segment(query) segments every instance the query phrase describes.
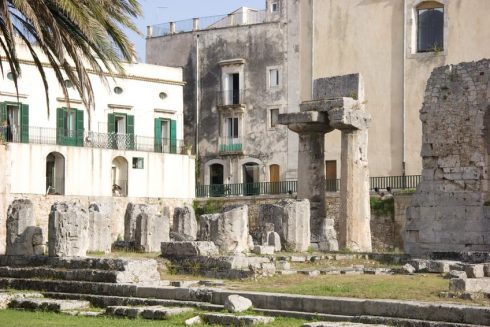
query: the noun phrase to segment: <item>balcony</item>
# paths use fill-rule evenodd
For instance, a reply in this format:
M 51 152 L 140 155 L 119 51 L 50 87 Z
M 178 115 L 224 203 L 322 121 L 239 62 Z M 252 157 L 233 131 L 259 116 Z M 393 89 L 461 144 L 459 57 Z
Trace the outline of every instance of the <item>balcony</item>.
M 217 92 L 216 101 L 218 107 L 233 108 L 240 108 L 244 109 L 245 97 L 245 90 L 241 89 L 236 89 L 232 90 L 228 90 L 222 91 Z
M 242 138 L 226 138 L 220 137 L 218 143 L 219 153 L 223 155 L 230 154 L 228 155 L 235 154 L 243 154 L 243 147 Z
M 92 148 L 124 150 L 162 153 L 183 154 L 190 154 L 189 147 L 185 145 L 183 140 L 169 139 L 158 139 L 151 137 L 128 134 L 106 133 L 90 132 L 82 130 L 77 131 L 52 128 L 36 127 L 29 127 L 28 137 L 23 133 L 8 133 L 6 128 L 0 126 L 0 143 L 21 143 L 38 144 L 57 145 L 72 146 Z

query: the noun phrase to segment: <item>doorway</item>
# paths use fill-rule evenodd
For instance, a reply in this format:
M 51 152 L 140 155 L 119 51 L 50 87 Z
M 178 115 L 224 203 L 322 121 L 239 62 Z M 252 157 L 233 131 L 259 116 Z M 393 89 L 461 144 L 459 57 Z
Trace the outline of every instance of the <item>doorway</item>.
M 64 156 L 57 152 L 51 152 L 46 158 L 46 194 L 59 195 L 65 195 L 65 161 Z
M 224 192 L 224 169 L 223 165 L 219 164 L 212 164 L 210 167 L 210 196 L 214 197 L 219 196 L 223 196 Z
M 326 191 L 332 192 L 336 192 L 338 190 L 337 183 L 337 167 L 336 160 L 328 160 L 326 161 L 325 162 L 325 166 L 326 186 Z
M 274 165 L 270 165 L 269 169 L 270 177 L 270 181 L 271 193 L 274 194 L 279 194 L 280 192 L 280 166 L 276 164 L 272 164 Z
M 259 165 L 256 163 L 245 163 L 243 166 L 243 173 L 244 191 L 244 195 L 255 195 L 260 194 L 259 173 Z
M 123 157 L 119 156 L 114 158 L 112 162 L 112 168 L 111 172 L 112 182 L 112 196 L 119 196 L 124 197 L 128 195 L 128 161 Z

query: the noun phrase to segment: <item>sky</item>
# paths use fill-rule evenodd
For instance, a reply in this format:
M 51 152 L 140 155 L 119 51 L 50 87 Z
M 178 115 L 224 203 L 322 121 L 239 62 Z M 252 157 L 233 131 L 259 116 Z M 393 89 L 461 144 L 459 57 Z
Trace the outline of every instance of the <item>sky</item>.
M 259 9 L 265 9 L 265 0 L 174 0 L 139 0 L 142 8 L 144 16 L 136 21 L 138 28 L 142 34 L 141 36 L 131 32 L 127 32 L 130 39 L 135 43 L 138 54 L 138 62 L 145 62 L 145 43 L 146 27 L 149 25 L 159 24 L 171 21 L 176 21 L 200 17 L 212 16 L 226 14 L 235 10 L 243 6 Z

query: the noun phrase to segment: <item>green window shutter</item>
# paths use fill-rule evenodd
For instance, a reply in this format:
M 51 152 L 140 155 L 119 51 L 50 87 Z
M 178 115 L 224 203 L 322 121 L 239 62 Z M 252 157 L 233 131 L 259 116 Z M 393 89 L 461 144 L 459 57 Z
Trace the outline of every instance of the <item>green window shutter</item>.
M 171 120 L 170 123 L 170 153 L 177 153 L 177 124 L 176 120 Z
M 109 114 L 108 115 L 108 123 L 107 132 L 109 133 L 108 138 L 108 147 L 114 149 L 116 146 L 116 136 L 112 134 L 116 133 L 115 132 L 115 115 L 111 113 Z
M 162 152 L 162 146 L 161 123 L 161 119 L 159 118 L 155 118 L 154 121 L 154 151 L 157 152 Z
M 56 115 L 57 126 L 56 130 L 57 140 L 57 144 L 62 145 L 65 143 L 64 140 L 64 128 L 65 130 L 64 121 L 64 109 L 62 108 L 57 108 Z
M 127 115 L 126 118 L 126 132 L 128 139 L 128 149 L 133 150 L 135 149 L 135 145 L 134 126 L 134 116 L 132 115 Z
M 75 111 L 76 115 L 76 145 L 79 146 L 83 146 L 84 138 L 84 112 L 81 110 L 77 110 Z
M 25 104 L 21 104 L 20 108 L 21 110 L 21 131 L 20 129 L 21 135 L 21 142 L 24 143 L 29 143 L 29 106 Z
M 0 103 L 0 124 L 2 124 L 8 120 L 7 113 L 7 104 L 5 102 L 1 102 L 3 103 Z

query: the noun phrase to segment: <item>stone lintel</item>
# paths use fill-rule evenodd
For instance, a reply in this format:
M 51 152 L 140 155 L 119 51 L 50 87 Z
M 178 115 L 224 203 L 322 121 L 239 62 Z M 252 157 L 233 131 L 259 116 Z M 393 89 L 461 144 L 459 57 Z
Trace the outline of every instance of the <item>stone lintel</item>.
M 303 112 L 310 111 L 327 112 L 333 109 L 340 108 L 345 108 L 349 109 L 360 108 L 359 101 L 346 97 L 341 97 L 343 98 L 325 99 L 306 101 L 300 104 L 300 111 Z
M 305 132 L 321 132 L 326 133 L 331 131 L 334 129 L 329 125 L 328 114 L 314 111 L 306 111 L 308 112 L 303 112 L 284 114 L 280 114 L 278 118 L 278 123 L 283 125 L 287 125 L 290 130 L 300 133 Z
M 342 130 L 345 129 L 367 129 L 371 120 L 370 114 L 362 110 L 357 109 L 338 108 L 329 110 L 328 115 L 330 121 L 330 125 L 334 128 Z

